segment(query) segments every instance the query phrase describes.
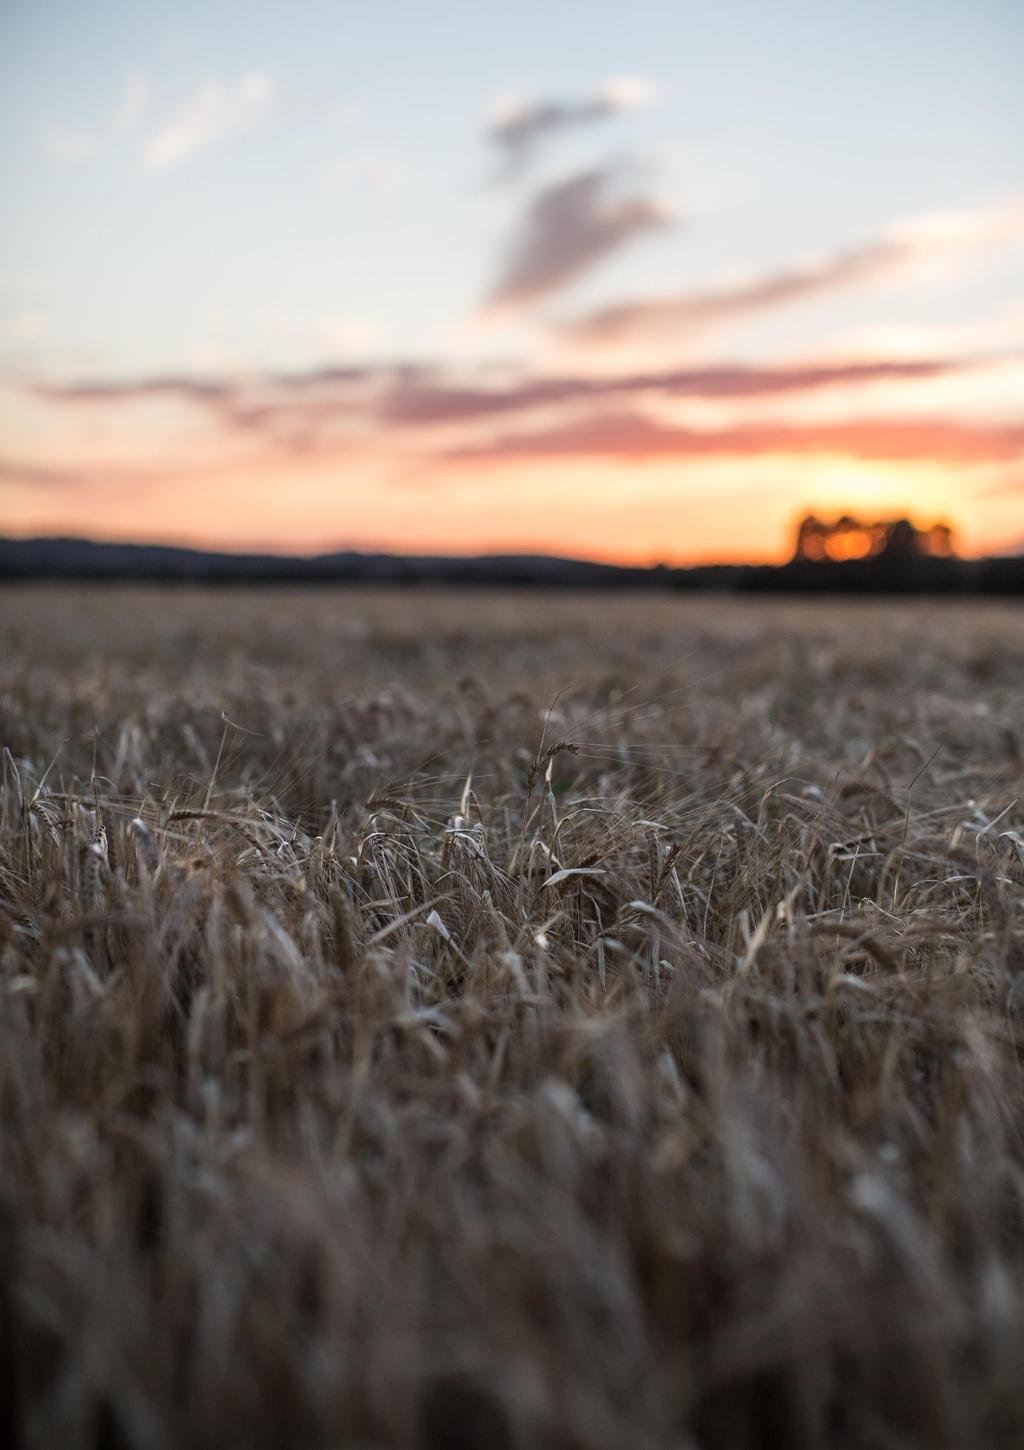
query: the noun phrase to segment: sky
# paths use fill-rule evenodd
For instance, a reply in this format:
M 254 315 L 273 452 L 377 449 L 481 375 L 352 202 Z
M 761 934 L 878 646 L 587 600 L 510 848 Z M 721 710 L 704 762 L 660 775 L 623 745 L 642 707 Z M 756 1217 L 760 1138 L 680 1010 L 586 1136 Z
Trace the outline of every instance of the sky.
M 288 5 L 183 0 L 171 7 L 126 0 L 4 0 L 0 27 L 0 531 L 297 552 L 358 548 L 416 552 L 540 552 L 640 562 L 784 559 L 801 514 L 949 521 L 963 554 L 1024 550 L 1024 10 L 1017 0 L 863 0 L 856 4 L 668 0 L 492 5 L 451 0 L 296 0 Z

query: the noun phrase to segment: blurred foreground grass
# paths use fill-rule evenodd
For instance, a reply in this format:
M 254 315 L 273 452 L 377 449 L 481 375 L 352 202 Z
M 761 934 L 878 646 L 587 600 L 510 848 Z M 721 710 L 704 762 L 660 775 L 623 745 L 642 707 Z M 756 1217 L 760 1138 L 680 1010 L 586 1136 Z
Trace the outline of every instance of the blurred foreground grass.
M 1024 620 L 1012 606 L 747 602 L 577 594 L 6 588 L 0 601 L 0 1261 L 0 1433 L 10 1445 L 89 1447 L 678 1447 L 975 1447 L 1015 1445 L 1024 1421 Z

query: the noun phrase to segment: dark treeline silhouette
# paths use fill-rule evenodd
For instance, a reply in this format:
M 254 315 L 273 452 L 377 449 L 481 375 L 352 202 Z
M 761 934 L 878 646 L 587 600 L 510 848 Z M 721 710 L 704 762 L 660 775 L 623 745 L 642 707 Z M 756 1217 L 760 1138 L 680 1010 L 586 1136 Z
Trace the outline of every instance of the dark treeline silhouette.
M 867 558 L 885 558 L 891 562 L 901 564 L 923 557 L 946 558 L 954 554 L 953 533 L 949 525 L 941 521 L 921 530 L 905 517 L 866 523 L 846 514 L 829 524 L 810 514 L 798 526 L 794 561 L 839 562 Z
M 887 547 L 855 557 L 807 557 L 798 544 L 794 559 L 783 565 L 716 565 L 688 568 L 632 567 L 541 555 L 499 555 L 472 557 L 419 556 L 341 552 L 311 557 L 220 553 L 163 546 L 97 542 L 72 538 L 0 539 L 0 582 L 14 580 L 236 584 L 370 584 L 593 588 L 639 588 L 750 593 L 1024 595 L 1024 555 L 968 560 L 928 549 L 899 527 Z M 847 518 L 838 522 L 844 527 L 864 527 Z

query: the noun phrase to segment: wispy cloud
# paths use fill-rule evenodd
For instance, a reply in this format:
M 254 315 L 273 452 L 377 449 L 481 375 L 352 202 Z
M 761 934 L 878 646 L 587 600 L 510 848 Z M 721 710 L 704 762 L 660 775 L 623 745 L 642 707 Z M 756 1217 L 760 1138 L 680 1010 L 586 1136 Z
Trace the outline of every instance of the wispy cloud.
M 986 359 L 969 357 L 829 360 L 775 366 L 734 364 L 589 377 L 570 374 L 507 374 L 488 386 L 467 382 L 458 371 L 438 363 L 329 364 L 292 372 L 216 376 L 161 374 L 131 379 L 89 378 L 32 385 L 34 395 L 52 403 L 119 404 L 163 398 L 202 406 L 240 406 L 258 399 L 264 402 L 314 396 L 322 403 L 333 399 L 349 413 L 357 403 L 365 413 L 391 422 L 426 423 L 462 421 L 535 409 L 640 394 L 670 398 L 739 399 L 782 396 L 883 383 L 916 382 L 985 367 Z
M 813 424 L 764 423 L 713 429 L 697 429 L 670 424 L 639 413 L 601 414 L 541 431 L 498 435 L 487 441 L 450 450 L 444 456 L 453 461 L 508 463 L 520 460 L 610 458 L 635 462 L 700 457 L 739 457 L 836 455 L 869 460 L 930 461 L 961 464 L 1005 462 L 1019 458 L 1024 451 L 1024 426 L 976 426 L 933 418 L 853 418 L 835 423 Z
M 0 482 L 19 484 L 23 486 L 51 489 L 60 489 L 73 485 L 81 475 L 74 470 L 62 465 L 53 466 L 41 465 L 32 461 L 0 456 Z
M 159 481 L 163 476 L 158 470 L 144 468 L 107 467 L 41 463 L 35 460 L 0 455 L 0 482 L 41 490 L 66 491 L 103 488 L 109 485 L 139 485 Z
M 656 92 L 654 84 L 645 78 L 633 76 L 609 79 L 591 95 L 573 99 L 541 98 L 519 95 L 500 97 L 491 107 L 487 128 L 489 138 L 506 160 L 509 172 L 525 164 L 546 140 L 566 130 L 580 127 L 650 103 Z
M 206 380 L 183 374 L 161 374 L 134 380 L 86 379 L 60 384 L 38 384 L 33 390 L 39 397 L 51 402 L 89 403 L 111 403 L 139 401 L 161 397 L 193 402 L 211 402 L 232 394 L 235 385 L 226 381 Z
M 675 219 L 674 207 L 662 197 L 623 192 L 622 184 L 629 172 L 621 166 L 605 166 L 582 172 L 542 189 L 532 200 L 486 303 L 491 308 L 517 308 L 533 303 L 574 282 L 597 263 L 639 236 L 668 227 Z
M 707 326 L 726 322 L 743 315 L 810 298 L 875 279 L 893 271 L 912 255 L 908 245 L 882 240 L 836 253 L 818 262 L 770 272 L 736 284 L 715 286 L 602 307 L 562 326 L 562 337 L 584 344 L 615 345 L 626 343 L 671 341 Z
M 898 221 L 890 227 L 889 234 L 895 241 L 905 243 L 923 256 L 931 254 L 940 261 L 945 258 L 955 259 L 959 254 L 990 245 L 1017 241 L 1024 237 L 1024 196 L 1010 199 L 1000 206 L 985 209 L 953 210 L 923 214 Z
M 442 374 L 413 374 L 393 377 L 375 404 L 380 416 L 390 422 L 408 425 L 466 423 L 491 417 L 524 414 L 554 407 L 580 406 L 628 397 L 738 401 L 798 396 L 836 388 L 856 388 L 874 384 L 928 380 L 962 370 L 969 362 L 932 359 L 916 361 L 863 360 L 853 363 L 826 362 L 777 367 L 735 365 L 634 373 L 600 378 L 568 375 L 518 378 L 487 388 L 468 386 Z
M 304 395 L 335 398 L 348 411 L 357 400 L 367 412 L 394 422 L 426 423 L 458 421 L 619 396 L 646 394 L 676 398 L 739 399 L 797 394 L 830 388 L 931 379 L 985 365 L 975 357 L 917 359 L 859 359 L 847 362 L 827 360 L 780 366 L 732 364 L 697 368 L 660 370 L 605 376 L 507 374 L 488 386 L 467 382 L 458 370 L 439 364 L 330 364 L 292 372 L 217 377 L 182 374 L 162 374 L 132 379 L 89 378 L 33 385 L 34 395 L 53 403 L 120 404 L 161 398 L 208 406 L 280 397 L 292 401 Z M 358 323 L 360 333 L 370 324 Z
M 967 253 L 1024 235 L 1024 205 L 1015 201 L 1004 208 L 988 211 L 944 213 L 913 218 L 894 224 L 878 237 L 834 252 L 816 260 L 756 275 L 740 282 L 621 302 L 603 307 L 561 324 L 557 330 L 563 341 L 588 346 L 623 346 L 672 343 L 686 340 L 706 328 L 722 325 L 764 311 L 920 272 L 941 276 Z
M 951 354 L 1012 352 L 1024 343 L 1024 301 L 1019 300 L 982 319 L 957 322 L 906 322 L 891 321 L 855 325 L 837 336 L 835 345 L 855 357 L 881 355 L 893 358 L 910 357 L 947 356 Z
M 216 77 L 203 84 L 152 138 L 145 152 L 144 159 L 148 169 L 161 169 L 177 162 L 189 155 L 229 136 L 251 129 L 266 117 L 273 103 L 276 88 L 273 78 L 262 72 L 251 72 L 232 85 Z
M 715 449 L 724 437 L 743 439 L 745 451 L 769 450 L 774 441 L 826 439 L 839 448 L 847 440 L 862 448 L 864 435 L 856 421 L 849 435 L 819 427 L 793 435 L 759 426 L 724 435 L 683 432 L 631 413 L 628 432 L 620 417 L 611 433 L 604 432 L 608 404 L 710 402 L 738 405 L 806 400 L 826 392 L 858 398 L 866 387 L 911 385 L 987 369 L 985 358 L 823 360 L 780 366 L 730 364 L 710 367 L 637 372 L 601 377 L 555 374 L 495 373 L 482 382 L 478 371 L 469 375 L 441 364 L 330 364 L 294 372 L 212 376 L 166 374 L 127 380 L 96 378 L 33 385 L 35 397 L 57 405 L 127 406 L 154 401 L 170 402 L 204 411 L 226 432 L 257 437 L 276 450 L 309 450 L 352 434 L 397 439 L 396 429 L 413 434 L 439 429 L 476 429 L 492 420 L 554 415 L 555 426 L 538 432 L 482 440 L 483 456 L 503 457 L 608 447 L 612 454 L 620 444 Z M 902 435 L 876 427 L 871 437 L 891 448 L 901 437 L 915 446 L 935 434 L 923 432 L 928 420 L 912 420 L 913 430 Z M 972 448 L 978 439 L 968 430 Z

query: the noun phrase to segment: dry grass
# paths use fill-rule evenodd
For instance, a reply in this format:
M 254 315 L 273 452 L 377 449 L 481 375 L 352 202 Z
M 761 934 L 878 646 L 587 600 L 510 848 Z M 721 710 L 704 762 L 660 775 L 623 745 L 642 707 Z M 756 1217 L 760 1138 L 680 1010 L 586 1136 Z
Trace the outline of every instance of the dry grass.
M 10 1445 L 77 1447 L 389 1447 L 588 1450 L 1012 1446 L 1024 1422 L 1024 884 L 1024 630 L 1011 607 L 751 604 L 619 597 L 8 589 L 3 595 L 0 844 L 0 1438 Z

